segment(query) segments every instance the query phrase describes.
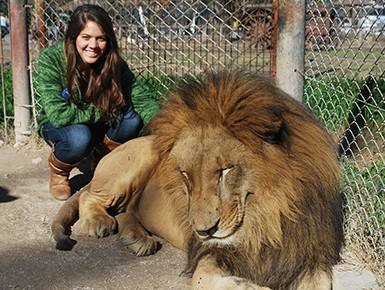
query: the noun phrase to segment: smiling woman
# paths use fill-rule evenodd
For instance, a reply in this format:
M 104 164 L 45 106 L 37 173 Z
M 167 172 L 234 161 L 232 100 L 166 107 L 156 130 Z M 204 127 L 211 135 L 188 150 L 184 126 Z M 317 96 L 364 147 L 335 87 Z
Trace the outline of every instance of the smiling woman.
M 95 22 L 89 21 L 76 39 L 76 48 L 79 55 L 82 60 L 85 64 L 93 64 L 98 61 L 99 58 L 105 53 L 107 46 L 107 38 L 104 33 L 100 26 Z
M 131 97 L 131 92 L 134 80 L 134 76 L 127 64 L 120 56 L 118 45 L 110 17 L 104 9 L 98 6 L 88 4 L 77 7 L 71 17 L 65 36 L 64 44 L 61 40 L 51 47 L 44 50 L 39 57 L 37 70 L 36 85 L 37 92 L 41 99 L 42 108 L 39 114 L 39 133 L 53 149 L 48 161 L 51 172 L 50 179 L 50 191 L 56 199 L 66 199 L 72 194 L 68 178 L 70 172 L 84 158 L 92 152 L 91 172 L 101 157 L 124 142 L 137 136 L 143 123 L 140 117 L 133 108 Z

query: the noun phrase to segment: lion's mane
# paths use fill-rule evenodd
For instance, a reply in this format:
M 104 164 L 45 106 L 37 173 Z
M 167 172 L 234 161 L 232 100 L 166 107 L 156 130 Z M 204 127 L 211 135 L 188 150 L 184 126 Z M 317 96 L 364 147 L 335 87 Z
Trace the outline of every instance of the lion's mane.
M 192 235 L 189 248 L 188 271 L 193 272 L 200 258 L 206 255 L 214 255 L 219 266 L 237 276 L 248 278 L 261 285 L 265 285 L 275 289 L 284 289 L 295 284 L 304 274 L 309 274 L 318 269 L 331 273 L 332 266 L 338 262 L 340 249 L 343 241 L 341 199 L 339 192 L 340 180 L 339 169 L 334 142 L 327 132 L 322 127 L 307 107 L 299 103 L 267 81 L 252 74 L 239 71 L 225 71 L 218 73 L 208 73 L 197 79 L 186 82 L 170 93 L 161 111 L 152 121 L 149 126 L 150 133 L 158 136 L 155 143 L 165 160 L 182 130 L 199 126 L 219 126 L 250 148 L 253 153 L 268 160 L 270 165 L 266 170 L 274 175 L 262 181 L 270 185 L 271 191 L 262 199 L 255 199 L 248 204 L 241 244 L 217 247 L 202 245 L 200 241 Z M 173 179 L 166 186 L 172 191 Z M 282 180 L 280 188 L 275 184 L 278 179 Z

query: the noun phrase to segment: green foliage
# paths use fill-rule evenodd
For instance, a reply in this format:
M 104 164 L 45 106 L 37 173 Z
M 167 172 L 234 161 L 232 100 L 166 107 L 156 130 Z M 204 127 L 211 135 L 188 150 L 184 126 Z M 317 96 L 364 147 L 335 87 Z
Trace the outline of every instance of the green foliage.
M 385 214 L 383 210 L 385 203 L 385 164 L 384 160 L 380 159 L 361 166 L 351 160 L 346 159 L 342 162 L 344 174 L 344 192 L 346 200 L 347 216 L 352 216 L 355 224 L 362 222 L 358 227 L 362 231 L 361 236 L 366 236 L 368 241 L 373 247 L 381 241 L 378 235 L 385 226 Z M 360 92 L 365 83 L 365 79 L 351 79 L 335 77 L 323 77 L 315 79 L 307 79 L 305 83 L 304 92 L 304 101 L 312 108 L 315 113 L 325 124 L 329 128 L 335 131 L 339 131 L 346 128 L 348 120 L 360 97 Z M 374 88 L 371 89 L 371 96 L 361 112 L 363 118 L 367 127 L 377 129 L 378 125 L 385 122 L 385 104 L 384 100 L 385 92 L 385 79 L 376 79 Z M 366 217 L 365 220 L 357 219 L 357 215 L 361 217 Z
M 0 77 L 0 87 L 1 91 L 0 96 L 0 110 L 1 108 L 0 117 L 0 123 L 1 125 L 4 121 L 4 106 L 5 106 L 6 117 L 7 116 L 12 116 L 14 115 L 13 98 L 12 76 L 12 72 L 10 68 L 4 70 L 3 79 L 4 79 L 4 83 L 3 85 L 2 80 Z M 4 85 L 4 90 L 3 92 L 3 87 Z M 5 104 L 4 105 L 4 100 L 5 100 Z
M 348 116 L 354 102 L 355 98 L 359 92 L 360 83 L 350 81 L 352 80 L 335 77 L 330 78 L 314 79 L 307 79 L 304 86 L 304 100 L 313 110 L 318 117 L 324 122 L 327 127 L 335 130 L 345 125 Z
M 363 79 L 351 79 L 335 77 L 324 77 L 313 79 L 307 79 L 304 86 L 304 101 L 312 108 L 315 113 L 325 124 L 329 129 L 336 130 L 346 127 L 349 116 L 359 97 L 360 91 L 365 82 Z M 365 121 L 368 126 L 372 126 L 374 121 L 378 124 L 385 121 L 385 104 L 384 100 L 385 92 L 385 79 L 376 79 L 376 85 L 372 90 L 372 99 L 369 100 L 369 105 L 365 105 L 362 114 Z
M 372 127 L 375 123 L 379 124 L 385 122 L 385 79 L 383 78 L 376 81 L 376 85 L 371 92 L 372 92 L 372 98 L 369 105 L 365 106 L 362 113 L 369 127 Z

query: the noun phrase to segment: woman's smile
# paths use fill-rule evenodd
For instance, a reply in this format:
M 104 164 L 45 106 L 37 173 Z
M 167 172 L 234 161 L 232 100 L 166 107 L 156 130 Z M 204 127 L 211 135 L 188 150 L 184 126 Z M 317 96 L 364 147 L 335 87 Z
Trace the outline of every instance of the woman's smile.
M 97 62 L 100 57 L 104 54 L 107 48 L 107 38 L 104 33 L 104 32 L 101 28 L 97 23 L 92 21 L 88 21 L 85 26 L 85 27 L 79 34 L 76 39 L 76 48 L 79 55 L 84 63 L 89 64 L 93 64 Z

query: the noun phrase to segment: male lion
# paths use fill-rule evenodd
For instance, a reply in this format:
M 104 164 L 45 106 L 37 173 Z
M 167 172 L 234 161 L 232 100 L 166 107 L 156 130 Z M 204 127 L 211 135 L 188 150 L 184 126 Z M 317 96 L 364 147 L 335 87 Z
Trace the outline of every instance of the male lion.
M 157 243 L 149 233 L 156 235 L 188 253 L 187 272 L 192 274 L 193 289 L 271 289 L 330 290 L 332 286 L 332 266 L 338 262 L 340 249 L 343 241 L 341 199 L 339 191 L 340 173 L 333 141 L 325 130 L 321 127 L 308 109 L 268 82 L 250 73 L 237 71 L 225 72 L 205 74 L 201 79 L 190 81 L 170 93 L 160 113 L 154 118 L 149 127 L 151 135 L 127 142 L 102 159 L 89 186 L 64 204 L 51 227 L 59 249 L 72 248 L 72 240 L 66 235 L 79 210 L 80 223 L 87 234 L 100 237 L 112 234 L 118 228 L 121 239 L 136 255 L 149 255 L 158 250 Z

